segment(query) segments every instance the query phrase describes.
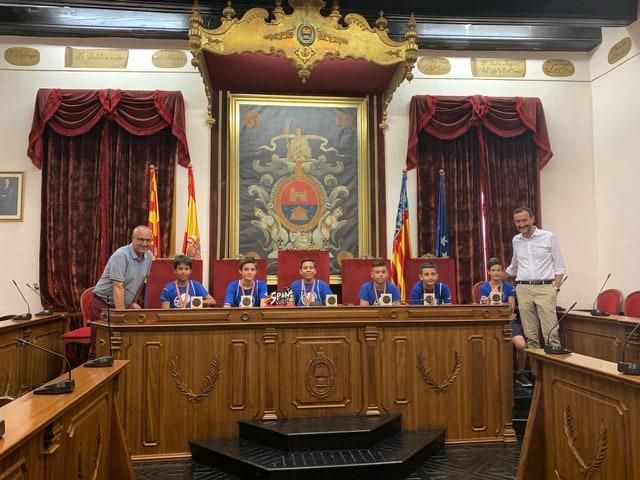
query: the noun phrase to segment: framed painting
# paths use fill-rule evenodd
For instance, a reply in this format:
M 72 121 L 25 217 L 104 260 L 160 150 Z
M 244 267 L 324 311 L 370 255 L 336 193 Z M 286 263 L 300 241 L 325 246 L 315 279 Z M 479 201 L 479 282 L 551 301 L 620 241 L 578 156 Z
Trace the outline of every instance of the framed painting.
M 21 221 L 23 216 L 23 194 L 24 172 L 0 172 L 0 221 Z
M 230 95 L 229 100 L 229 183 L 229 252 L 231 257 L 252 252 L 267 260 L 268 275 L 275 275 L 277 251 L 290 249 L 311 250 L 325 250 L 329 252 L 331 275 L 339 274 L 339 259 L 370 255 L 369 224 L 370 192 L 368 112 L 368 104 L 365 98 L 240 95 Z

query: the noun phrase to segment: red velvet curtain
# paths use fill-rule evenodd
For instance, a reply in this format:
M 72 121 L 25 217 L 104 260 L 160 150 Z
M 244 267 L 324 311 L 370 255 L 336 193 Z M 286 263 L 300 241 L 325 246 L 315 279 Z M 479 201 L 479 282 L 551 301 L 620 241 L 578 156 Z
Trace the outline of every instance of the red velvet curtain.
M 158 195 L 162 228 L 162 248 L 168 252 L 171 230 L 175 159 L 184 167 L 189 164 L 184 117 L 184 103 L 180 92 L 141 92 L 110 90 L 99 91 L 42 89 L 38 92 L 29 142 L 28 154 L 36 166 L 43 169 L 40 261 L 40 280 L 44 301 L 59 309 L 77 310 L 82 290 L 95 284 L 111 252 L 129 242 L 132 226 L 147 223 L 148 207 L 148 168 L 153 163 L 158 169 Z
M 481 228 L 481 192 L 485 197 L 487 224 L 487 256 L 498 256 L 507 262 L 511 255 L 511 238 L 513 234 L 511 219 L 512 209 L 519 205 L 530 205 L 540 215 L 539 171 L 552 157 L 542 105 L 538 98 L 445 97 L 416 96 L 411 99 L 407 169 L 418 168 L 418 229 L 419 251 L 423 253 L 430 250 L 434 239 L 437 195 L 438 169 L 444 168 L 447 178 L 447 201 L 451 246 L 455 256 L 461 302 L 471 301 L 471 285 L 483 277 L 483 250 L 480 236 Z M 472 168 L 460 162 L 473 163 Z

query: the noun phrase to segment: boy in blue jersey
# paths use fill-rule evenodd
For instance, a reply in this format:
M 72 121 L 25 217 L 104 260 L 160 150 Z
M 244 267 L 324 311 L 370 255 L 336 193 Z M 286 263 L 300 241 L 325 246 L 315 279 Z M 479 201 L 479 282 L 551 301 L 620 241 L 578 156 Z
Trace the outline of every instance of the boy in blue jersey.
M 302 278 L 293 282 L 291 286 L 293 294 L 293 301 L 296 306 L 319 306 L 324 305 L 325 301 L 327 295 L 334 294 L 326 282 L 315 278 L 317 272 L 314 259 L 307 257 L 301 260 L 299 272 Z
M 490 303 L 491 296 L 500 294 L 502 303 L 509 303 L 515 310 L 515 290 L 511 284 L 504 280 L 505 275 L 503 265 L 500 259 L 494 257 L 488 260 L 487 267 L 490 280 L 481 284 L 480 289 L 480 303 L 486 304 Z M 521 321 L 519 315 L 515 314 L 511 322 L 512 334 L 512 341 L 516 349 L 516 361 L 517 365 L 516 382 L 524 387 L 529 387 L 533 386 L 531 380 L 524 370 L 526 362 L 526 341 L 524 335 Z
M 451 296 L 449 287 L 438 280 L 439 276 L 437 265 L 431 262 L 425 262 L 420 267 L 420 279 L 413 287 L 411 293 L 411 304 L 416 305 L 423 305 L 425 293 L 433 294 L 435 299 L 435 304 L 451 304 Z
M 362 285 L 359 295 L 360 305 L 364 306 L 373 305 L 379 305 L 380 296 L 386 293 L 390 294 L 392 298 L 392 304 L 397 305 L 400 300 L 400 293 L 398 287 L 393 283 L 388 280 L 388 270 L 385 260 L 382 259 L 373 261 L 371 269 L 371 281 Z
M 255 258 L 251 256 L 243 256 L 240 261 L 239 266 L 240 279 L 232 281 L 228 284 L 224 302 L 224 308 L 240 307 L 241 295 L 252 296 L 252 307 L 266 306 L 268 293 L 266 283 L 255 278 L 257 273 L 257 262 Z
M 189 279 L 192 272 L 192 259 L 185 255 L 176 255 L 173 262 L 176 279 L 167 283 L 161 294 L 161 308 L 165 309 L 172 308 L 191 308 L 191 299 L 194 297 L 203 297 L 203 306 L 213 306 L 216 302 L 206 289 L 200 282 Z

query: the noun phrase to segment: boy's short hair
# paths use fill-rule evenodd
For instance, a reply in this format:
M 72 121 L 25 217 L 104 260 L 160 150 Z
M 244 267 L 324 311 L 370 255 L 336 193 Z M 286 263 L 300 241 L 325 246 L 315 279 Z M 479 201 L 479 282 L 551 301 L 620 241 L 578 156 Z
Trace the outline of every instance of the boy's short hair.
M 523 206 L 518 206 L 520 207 L 516 207 L 513 211 L 513 215 L 518 214 L 523 212 L 527 212 L 532 218 L 534 216 L 533 212 L 529 207 Z
M 420 269 L 420 274 L 422 274 L 423 270 L 428 268 L 435 269 L 437 273 L 438 272 L 438 268 L 436 264 L 433 262 L 425 262 L 421 264 Z
M 487 265 L 487 270 L 488 270 L 492 267 L 498 265 L 502 267 L 503 267 L 503 263 L 502 262 L 499 258 L 495 257 L 493 257 L 489 259 Z
M 257 267 L 257 261 L 255 257 L 249 255 L 246 255 L 242 256 L 239 262 L 239 270 L 242 270 L 243 266 L 247 264 L 253 264 Z
M 382 259 L 375 259 L 372 263 L 371 267 L 372 271 L 374 268 L 381 267 L 385 267 L 386 269 L 387 265 L 386 260 Z
M 312 262 L 314 265 L 315 268 L 315 263 L 316 263 L 314 258 L 310 257 L 304 257 L 300 262 L 300 266 L 299 268 L 301 269 L 304 263 L 307 262 Z
M 186 255 L 179 254 L 181 255 L 176 255 L 174 258 L 173 264 L 174 270 L 178 268 L 178 266 L 183 265 L 187 266 L 192 269 L 193 262 L 192 258 Z

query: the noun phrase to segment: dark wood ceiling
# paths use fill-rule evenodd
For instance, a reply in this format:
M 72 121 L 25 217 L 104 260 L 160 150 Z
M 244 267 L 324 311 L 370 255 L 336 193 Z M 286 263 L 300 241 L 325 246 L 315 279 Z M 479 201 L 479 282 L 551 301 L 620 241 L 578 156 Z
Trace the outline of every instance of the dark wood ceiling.
M 411 12 L 415 15 L 418 25 L 418 41 L 420 49 L 496 50 L 589 51 L 601 43 L 601 26 L 624 26 L 636 21 L 638 0 L 457 0 L 341 0 L 339 9 L 343 15 L 353 12 L 363 14 L 372 24 L 382 10 L 389 23 L 390 36 L 402 40 Z M 0 1 L 0 35 L 86 37 L 127 37 L 186 40 L 192 0 L 158 0 L 154 1 L 130 0 Z M 202 11 L 207 26 L 216 27 L 227 1 L 200 0 Z M 259 2 L 233 1 L 232 4 L 239 17 L 251 7 L 260 6 L 272 11 L 274 3 L 267 1 Z M 327 1 L 326 13 L 330 11 L 332 1 Z M 289 8 L 285 0 L 285 11 Z

